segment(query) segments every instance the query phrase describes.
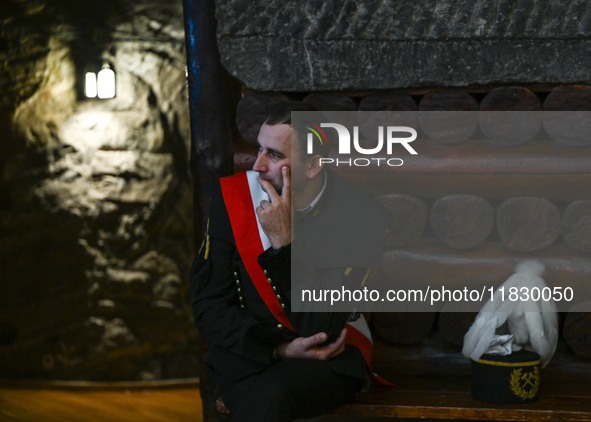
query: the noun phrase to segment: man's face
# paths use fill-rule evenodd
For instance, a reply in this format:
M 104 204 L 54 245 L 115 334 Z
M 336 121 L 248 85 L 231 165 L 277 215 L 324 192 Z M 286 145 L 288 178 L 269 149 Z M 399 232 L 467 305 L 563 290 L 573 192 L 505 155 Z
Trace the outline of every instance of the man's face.
M 290 169 L 292 185 L 292 189 L 297 189 L 301 182 L 303 164 L 298 154 L 292 156 L 291 145 L 291 126 L 286 124 L 271 125 L 263 124 L 259 132 L 258 140 L 259 148 L 258 155 L 252 170 L 258 171 L 260 177 L 270 182 L 275 188 L 277 192 L 281 193 L 283 185 L 282 167 L 286 166 Z

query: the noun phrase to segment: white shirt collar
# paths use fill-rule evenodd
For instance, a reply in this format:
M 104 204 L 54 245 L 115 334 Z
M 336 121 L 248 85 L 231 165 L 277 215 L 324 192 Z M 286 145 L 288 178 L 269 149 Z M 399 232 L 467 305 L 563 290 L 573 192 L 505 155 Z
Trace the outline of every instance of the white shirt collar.
M 312 201 L 309 205 L 302 209 L 300 209 L 296 210 L 296 214 L 297 213 L 305 214 L 311 211 L 318 202 L 322 196 L 325 190 L 327 183 L 327 177 L 326 172 L 323 173 L 324 177 L 324 181 L 323 186 L 321 190 L 318 194 Z

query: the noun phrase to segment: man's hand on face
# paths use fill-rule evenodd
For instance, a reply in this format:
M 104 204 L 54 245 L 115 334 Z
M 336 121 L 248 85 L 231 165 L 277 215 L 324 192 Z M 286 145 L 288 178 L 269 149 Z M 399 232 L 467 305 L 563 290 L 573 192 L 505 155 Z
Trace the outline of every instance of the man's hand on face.
M 321 360 L 328 360 L 340 354 L 344 351 L 345 347 L 346 328 L 344 328 L 336 341 L 324 347 L 319 347 L 327 338 L 326 333 L 319 333 L 309 337 L 299 337 L 288 343 L 283 343 L 275 348 L 274 355 L 277 359 L 298 358 L 305 358 Z
M 292 224 L 291 193 L 291 180 L 289 167 L 286 166 L 282 167 L 283 186 L 281 196 L 271 183 L 258 176 L 258 181 L 262 188 L 269 196 L 269 201 L 263 200 L 256 209 L 257 215 L 262 228 L 269 240 L 273 248 L 277 249 L 290 243 L 292 239 L 292 233 L 291 228 Z

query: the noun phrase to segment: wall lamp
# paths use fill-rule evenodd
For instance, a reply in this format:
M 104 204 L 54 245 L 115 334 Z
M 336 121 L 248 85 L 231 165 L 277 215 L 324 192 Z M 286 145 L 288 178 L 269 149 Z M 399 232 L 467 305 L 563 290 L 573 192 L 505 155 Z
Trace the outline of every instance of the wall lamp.
M 85 75 L 85 96 L 88 98 L 94 98 L 105 99 L 114 98 L 116 94 L 116 83 L 115 74 L 108 62 L 104 62 L 98 74 L 94 72 L 87 72 Z

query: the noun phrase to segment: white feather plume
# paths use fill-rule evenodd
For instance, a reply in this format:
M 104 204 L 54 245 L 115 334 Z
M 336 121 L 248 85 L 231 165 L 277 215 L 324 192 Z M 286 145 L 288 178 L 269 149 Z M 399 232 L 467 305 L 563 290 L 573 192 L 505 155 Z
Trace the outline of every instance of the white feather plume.
M 466 357 L 477 360 L 486 352 L 498 328 L 507 322 L 508 331 L 513 335 L 513 351 L 525 348 L 531 349 L 540 355 L 543 367 L 549 362 L 555 352 L 558 336 L 558 322 L 555 302 L 542 300 L 534 301 L 529 294 L 529 300 L 521 301 L 510 301 L 508 295 L 512 286 L 518 289 L 526 288 L 522 291 L 531 293 L 535 287 L 541 293 L 546 284 L 542 277 L 545 268 L 542 262 L 529 260 L 521 262 L 516 266 L 515 271 L 502 285 L 504 289 L 504 299 L 498 288 L 492 298 L 483 307 L 464 338 L 464 344 L 462 352 Z M 527 296 L 519 289 L 520 297 Z

